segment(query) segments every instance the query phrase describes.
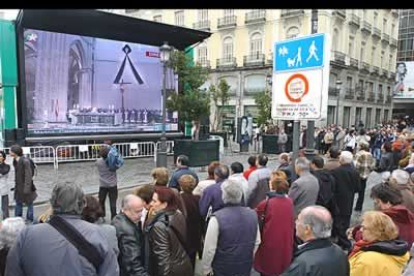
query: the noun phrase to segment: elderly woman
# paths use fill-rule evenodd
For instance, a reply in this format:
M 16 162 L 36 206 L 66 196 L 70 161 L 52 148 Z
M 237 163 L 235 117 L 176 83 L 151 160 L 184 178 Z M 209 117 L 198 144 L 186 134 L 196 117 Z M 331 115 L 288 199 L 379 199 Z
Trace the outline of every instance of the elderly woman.
M 363 239 L 357 242 L 349 256 L 350 268 L 351 268 L 350 275 L 353 276 L 400 276 L 409 258 L 407 243 L 397 239 L 398 235 L 398 229 L 390 217 L 381 212 L 375 211 L 367 211 L 362 217 L 362 233 Z
M 254 269 L 264 275 L 279 275 L 290 265 L 293 252 L 294 240 L 293 242 L 294 232 L 294 210 L 293 201 L 286 195 L 289 189 L 289 185 L 283 172 L 277 171 L 272 173 L 269 183 L 270 190 L 267 194 L 267 198 L 260 203 L 256 208 L 261 228 L 261 233 L 262 241 L 256 254 L 254 260 Z
M 85 206 L 82 212 L 82 219 L 91 223 L 93 223 L 99 226 L 103 233 L 106 237 L 110 246 L 114 251 L 117 257 L 119 253 L 117 235 L 116 237 L 116 230 L 114 226 L 105 223 L 104 216 L 100 203 L 97 198 L 90 195 L 85 196 Z
M 147 269 L 150 275 L 165 276 L 173 276 L 192 275 L 193 271 L 190 260 L 185 249 L 187 245 L 186 237 L 187 237 L 185 218 L 182 213 L 178 210 L 178 199 L 175 195 L 172 189 L 165 187 L 156 187 L 151 205 L 155 215 L 145 228 L 146 238 L 146 247 L 149 251 L 149 254 L 146 254 L 148 268 Z
M 8 218 L 3 221 L 0 226 L 0 275 L 4 275 L 7 257 L 9 249 L 13 246 L 16 241 L 17 237 L 21 230 L 23 230 L 25 226 L 24 220 L 20 217 L 13 218 Z
M 187 236 L 188 242 L 187 251 L 193 266 L 195 268 L 196 253 L 201 251 L 201 239 L 203 231 L 204 221 L 202 216 L 200 215 L 199 204 L 200 197 L 196 195 L 193 195 L 193 191 L 196 186 L 196 179 L 191 175 L 184 175 L 179 178 L 178 182 L 180 186 L 182 191 L 180 194 L 182 200 L 187 211 L 186 223 L 187 229 Z

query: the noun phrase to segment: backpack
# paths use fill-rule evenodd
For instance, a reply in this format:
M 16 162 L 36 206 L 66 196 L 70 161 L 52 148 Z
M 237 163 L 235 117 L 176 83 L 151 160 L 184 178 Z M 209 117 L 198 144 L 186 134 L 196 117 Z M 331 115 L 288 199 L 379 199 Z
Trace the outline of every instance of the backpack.
M 110 150 L 106 159 L 106 162 L 108 166 L 111 171 L 115 171 L 117 170 L 124 165 L 124 160 L 122 156 L 119 153 L 116 147 L 112 146 L 110 146 Z
M 319 186 L 319 190 L 317 198 L 316 205 L 320 205 L 326 208 L 332 212 L 332 206 L 334 199 L 335 184 L 335 180 L 333 176 L 330 172 L 323 170 L 319 170 L 314 172 L 314 176 L 318 179 Z

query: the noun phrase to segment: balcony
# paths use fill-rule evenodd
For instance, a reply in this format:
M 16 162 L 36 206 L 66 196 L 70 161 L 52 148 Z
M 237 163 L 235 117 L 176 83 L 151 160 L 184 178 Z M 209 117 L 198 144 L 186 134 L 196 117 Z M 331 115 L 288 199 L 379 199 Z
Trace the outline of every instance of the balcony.
M 387 43 L 391 42 L 390 41 L 390 37 L 389 34 L 383 33 L 382 36 L 382 42 Z
M 232 28 L 237 26 L 237 16 L 233 16 L 235 15 L 231 16 L 227 16 L 222 18 L 220 18 L 218 20 L 217 28 L 219 29 L 228 28 Z
M 391 103 L 392 101 L 392 96 L 391 95 L 387 95 L 386 99 L 386 103 Z
M 354 58 L 350 58 L 350 67 L 357 70 L 359 69 L 359 62 L 358 60 Z
M 371 93 L 368 93 L 368 97 L 367 101 L 373 101 L 371 102 L 375 101 L 375 94 L 373 92 L 369 92 Z
M 209 68 L 207 69 L 211 68 L 210 63 L 210 61 L 208 60 L 199 60 L 198 59 L 197 64 L 204 68 Z
M 243 66 L 247 67 L 248 66 L 264 66 L 265 62 L 265 55 L 260 53 L 258 53 L 256 54 L 244 56 L 243 62 Z
M 392 9 L 391 12 L 394 17 L 398 17 L 398 9 Z
M 281 13 L 281 17 L 284 18 L 294 17 L 303 16 L 304 14 L 304 10 L 302 9 L 282 9 Z
M 379 93 L 377 98 L 377 102 L 379 103 L 383 103 L 384 99 L 384 95 L 381 93 Z
M 228 57 L 227 58 L 217 59 L 217 68 L 233 68 L 237 67 L 236 57 Z
M 389 77 L 389 78 L 391 81 L 395 81 L 396 77 L 396 73 L 394 72 L 390 72 Z
M 210 29 L 210 24 L 211 26 L 210 20 L 206 20 L 204 21 L 199 21 L 193 24 L 193 28 L 199 30 L 205 30 L 209 31 Z
M 364 62 L 362 62 L 361 65 L 361 71 L 366 72 L 364 73 L 369 73 L 370 71 L 370 65 L 368 63 Z
M 377 75 L 378 77 L 379 73 L 379 67 L 377 66 L 373 66 L 372 69 L 372 73 L 371 71 L 372 75 Z
M 355 92 L 357 100 L 365 100 L 365 95 L 363 91 L 363 87 L 358 86 L 355 88 Z
M 373 27 L 372 32 L 372 37 L 377 39 L 381 39 L 381 30 L 379 28 Z
M 334 51 L 333 53 L 334 61 L 338 63 L 345 64 L 345 54 L 341 52 L 337 51 Z
M 263 23 L 266 21 L 266 10 L 256 10 L 246 13 L 245 18 L 245 24 Z
M 372 25 L 366 21 L 364 20 L 361 28 L 361 32 L 363 32 L 367 34 L 370 34 L 372 31 Z
M 349 25 L 356 27 L 354 28 L 359 28 L 360 26 L 360 20 L 359 16 L 355 15 L 356 14 L 351 14 L 349 21 Z
M 328 95 L 333 96 L 338 96 L 339 92 L 339 90 L 335 87 L 331 87 L 331 85 L 328 89 Z
M 392 47 L 396 48 L 398 44 L 398 43 L 397 39 L 393 38 L 391 38 L 390 45 Z
M 381 71 L 383 77 L 386 78 L 388 78 L 389 74 L 388 70 L 384 69 L 382 69 L 382 73 Z
M 355 90 L 351 88 L 346 88 L 345 97 L 345 99 L 348 99 L 353 100 L 355 95 Z
M 346 10 L 344 9 L 337 9 L 333 11 L 333 15 L 338 17 L 339 18 L 343 20 L 345 20 L 346 16 Z

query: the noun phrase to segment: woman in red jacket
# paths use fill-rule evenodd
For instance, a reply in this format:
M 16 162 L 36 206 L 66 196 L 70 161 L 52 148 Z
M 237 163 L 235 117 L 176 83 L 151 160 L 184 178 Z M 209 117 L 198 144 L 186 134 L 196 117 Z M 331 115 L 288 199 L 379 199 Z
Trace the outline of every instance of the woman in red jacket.
M 269 185 L 271 191 L 267 194 L 267 198 L 260 203 L 256 208 L 260 223 L 262 224 L 261 235 L 261 243 L 255 256 L 254 265 L 254 269 L 259 272 L 262 276 L 279 275 L 290 265 L 292 259 L 294 242 L 294 208 L 292 200 L 287 195 L 289 187 L 287 180 L 281 177 L 280 170 L 272 173 Z

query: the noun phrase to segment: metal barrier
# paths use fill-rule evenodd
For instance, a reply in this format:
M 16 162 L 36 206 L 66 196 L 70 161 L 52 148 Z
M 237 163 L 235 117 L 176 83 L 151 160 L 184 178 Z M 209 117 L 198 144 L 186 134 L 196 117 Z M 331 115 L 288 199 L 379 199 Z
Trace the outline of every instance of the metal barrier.
M 106 144 L 90 144 L 88 145 L 62 145 L 56 147 L 56 167 L 58 170 L 59 163 L 66 162 L 89 161 L 93 161 L 99 159 L 99 151 L 100 147 Z
M 154 156 L 155 152 L 155 143 L 153 142 L 137 142 L 133 143 L 117 143 L 113 145 L 118 149 L 118 150 L 120 154 L 123 158 L 132 158 L 145 157 L 149 157 Z
M 105 144 L 88 144 L 86 145 L 70 145 L 58 146 L 56 149 L 56 168 L 58 168 L 59 163 L 66 162 L 89 161 L 96 161 L 99 157 L 99 150 L 101 146 L 105 146 Z M 120 154 L 124 159 L 129 158 L 149 157 L 154 156 L 155 152 L 155 142 L 132 142 L 130 143 L 119 143 L 113 144 L 118 150 Z
M 30 158 L 31 159 L 37 164 L 53 164 L 56 169 L 56 158 L 55 149 L 51 146 L 35 146 L 33 147 L 22 147 L 23 155 Z M 0 149 L 6 153 L 6 155 L 10 155 L 10 148 L 2 148 L 4 149 Z

